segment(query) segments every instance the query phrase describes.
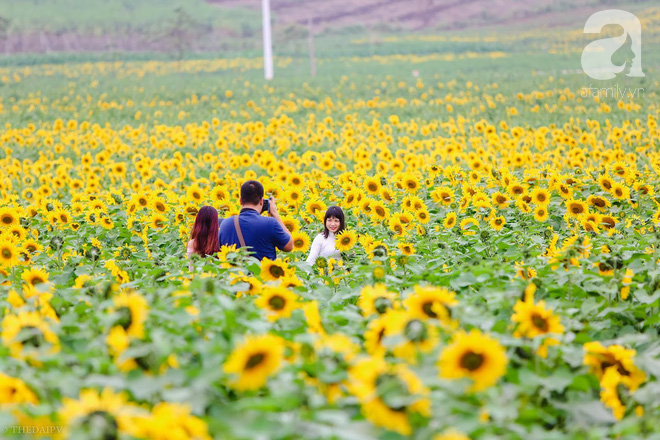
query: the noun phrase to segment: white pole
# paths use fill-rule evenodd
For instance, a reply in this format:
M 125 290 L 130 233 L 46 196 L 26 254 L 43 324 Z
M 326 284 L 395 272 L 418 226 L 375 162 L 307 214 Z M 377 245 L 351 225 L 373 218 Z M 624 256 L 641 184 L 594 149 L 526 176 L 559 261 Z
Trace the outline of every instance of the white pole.
M 308 39 L 310 62 L 310 68 L 311 76 L 314 77 L 316 76 L 315 50 L 314 39 L 313 20 L 310 14 L 308 18 Z
M 264 67 L 265 79 L 269 80 L 273 78 L 273 68 L 272 51 L 271 30 L 270 7 L 270 0 L 262 0 L 262 9 L 263 31 L 264 59 Z

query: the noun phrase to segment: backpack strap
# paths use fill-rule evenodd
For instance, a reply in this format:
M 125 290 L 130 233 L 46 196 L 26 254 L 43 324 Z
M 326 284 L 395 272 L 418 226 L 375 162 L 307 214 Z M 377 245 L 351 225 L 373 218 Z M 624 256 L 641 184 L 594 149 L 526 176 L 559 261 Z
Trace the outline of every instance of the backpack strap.
M 234 221 L 235 229 L 239 239 L 240 247 L 244 247 L 246 246 L 239 223 L 239 216 L 237 215 L 235 216 L 234 217 Z

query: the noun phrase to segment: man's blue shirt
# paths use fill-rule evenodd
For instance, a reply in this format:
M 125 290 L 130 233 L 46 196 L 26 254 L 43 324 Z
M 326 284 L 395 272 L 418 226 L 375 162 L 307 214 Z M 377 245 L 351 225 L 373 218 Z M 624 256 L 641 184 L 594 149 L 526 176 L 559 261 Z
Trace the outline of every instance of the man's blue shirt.
M 261 260 L 266 257 L 272 260 L 276 260 L 276 247 L 281 250 L 290 240 L 290 236 L 279 223 L 275 218 L 260 215 L 255 209 L 245 208 L 241 210 L 239 217 L 239 223 L 245 243 L 255 258 Z M 219 229 L 219 241 L 220 245 L 240 247 L 237 233 L 235 229 L 233 216 L 223 220 Z

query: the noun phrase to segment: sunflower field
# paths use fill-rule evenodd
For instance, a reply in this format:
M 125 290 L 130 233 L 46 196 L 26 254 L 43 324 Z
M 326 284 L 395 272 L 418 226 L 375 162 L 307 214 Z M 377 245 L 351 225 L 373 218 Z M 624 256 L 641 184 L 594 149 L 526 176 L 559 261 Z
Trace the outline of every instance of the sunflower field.
M 644 95 L 618 100 L 606 95 L 584 97 L 582 77 L 479 74 L 470 69 L 492 57 L 483 53 L 468 60 L 418 59 L 401 55 L 371 59 L 356 71 L 305 82 L 292 79 L 259 80 L 259 59 L 77 63 L 0 67 L 0 392 L 1 438 L 99 439 L 545 439 L 660 438 L 660 228 L 660 167 L 657 84 L 647 80 Z M 240 183 L 256 178 L 277 201 L 281 216 L 293 236 L 294 251 L 260 263 L 233 248 L 223 248 L 216 258 L 186 260 L 185 249 L 196 213 L 204 204 L 216 207 L 223 218 L 237 213 Z M 343 259 L 305 262 L 311 241 L 321 230 L 325 209 L 338 204 L 346 214 L 347 230 L 336 240 Z M 466 73 L 436 72 L 433 68 L 460 63 Z M 397 66 L 414 64 L 421 72 L 417 78 Z

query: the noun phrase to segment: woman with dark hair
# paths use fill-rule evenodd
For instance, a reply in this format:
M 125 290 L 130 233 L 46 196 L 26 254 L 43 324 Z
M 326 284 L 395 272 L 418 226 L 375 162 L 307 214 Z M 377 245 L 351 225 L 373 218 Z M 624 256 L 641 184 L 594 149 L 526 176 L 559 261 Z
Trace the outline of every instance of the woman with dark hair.
M 198 211 L 191 233 L 191 238 L 187 245 L 187 256 L 189 257 L 193 254 L 197 254 L 203 257 L 217 253 L 219 249 L 218 233 L 219 225 L 217 210 L 211 206 L 204 206 Z
M 335 236 L 344 230 L 345 226 L 345 219 L 344 214 L 341 208 L 337 206 L 330 206 L 326 212 L 324 218 L 324 230 L 315 237 L 312 243 L 309 255 L 306 261 L 312 265 L 318 257 L 333 258 L 337 260 L 341 259 L 341 253 L 335 247 Z

